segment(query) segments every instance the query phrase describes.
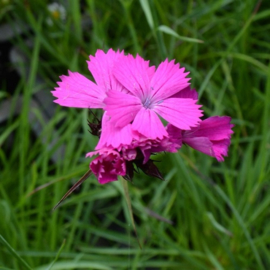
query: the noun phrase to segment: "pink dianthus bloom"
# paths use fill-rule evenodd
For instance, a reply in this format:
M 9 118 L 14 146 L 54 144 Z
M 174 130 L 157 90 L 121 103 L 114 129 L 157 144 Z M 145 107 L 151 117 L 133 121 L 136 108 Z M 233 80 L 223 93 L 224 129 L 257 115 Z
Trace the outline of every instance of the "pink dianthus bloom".
M 125 161 L 118 152 L 111 149 L 104 149 L 102 150 L 88 153 L 85 157 L 91 157 L 98 154 L 98 157 L 91 161 L 90 166 L 91 169 L 94 174 L 97 178 L 100 184 L 105 184 L 112 181 L 116 181 L 119 175 L 124 176 L 126 173 L 126 168 Z
M 132 180 L 134 170 L 140 169 L 147 174 L 162 179 L 161 175 L 151 158 L 152 154 L 160 152 L 177 152 L 181 147 L 183 143 L 188 145 L 199 151 L 214 157 L 219 161 L 223 161 L 228 151 L 232 130 L 231 118 L 226 116 L 221 117 L 215 116 L 201 121 L 202 111 L 197 103 L 198 99 L 198 94 L 195 89 L 190 88 L 188 73 L 173 61 L 166 60 L 159 65 L 157 69 L 138 55 L 134 57 L 130 55 L 125 56 L 123 52 L 110 50 L 106 53 L 99 49 L 94 56 L 90 56 L 88 67 L 94 78 L 95 83 L 78 73 L 69 71 L 69 75 L 60 77 L 61 81 L 52 93 L 56 98 L 55 102 L 62 106 L 82 108 L 102 108 L 105 112 L 102 118 L 102 122 L 94 120 L 98 123 L 89 123 L 90 133 L 101 137 L 96 147 L 96 151 L 88 153 L 87 157 L 99 155 L 90 162 L 90 168 L 101 184 L 117 180 L 119 174 L 127 180 Z M 168 124 L 165 128 L 160 118 L 166 120 Z
M 220 162 L 225 160 L 223 156 L 227 156 L 228 150 L 229 144 L 230 146 L 231 134 L 233 133 L 232 128 L 234 125 L 229 122 L 231 122 L 231 118 L 227 116 L 214 116 L 201 121 L 199 125 L 195 127 L 188 131 L 184 131 L 177 128 L 171 125 L 168 125 L 167 129 L 170 136 L 174 141 L 178 140 L 203 153 L 216 158 Z
M 150 139 L 162 138 L 168 135 L 166 130 L 158 116 L 159 115 L 167 121 L 180 129 L 189 130 L 201 121 L 202 112 L 199 108 L 202 106 L 196 104 L 197 100 L 190 98 L 183 98 L 178 96 L 181 91 L 189 86 L 189 78 L 185 77 L 189 74 L 184 72 L 184 68 L 179 69 L 179 64 L 166 60 L 159 65 L 157 69 L 149 66 L 149 61 L 145 61 L 138 54 L 135 58 L 131 55 L 126 55 L 118 58 L 113 68 L 112 73 L 125 90 L 117 91 L 114 89 L 108 91 L 107 96 L 104 101 L 105 105 L 105 109 L 112 122 L 116 128 L 122 128 L 131 123 L 132 130 L 136 131 Z
M 141 134 L 136 131 L 132 130 L 131 123 L 122 128 L 116 128 L 110 120 L 110 118 L 107 114 L 107 112 L 105 112 L 102 119 L 102 131 L 100 139 L 95 149 L 97 150 L 106 148 L 113 149 L 117 149 L 117 151 L 123 151 L 123 154 L 127 149 L 131 150 L 134 149 L 139 148 L 144 155 L 149 157 L 151 153 L 164 151 L 171 152 L 176 152 L 181 146 L 178 141 L 174 143 L 167 135 L 161 139 L 150 139 Z
M 95 56 L 90 56 L 90 61 L 88 61 L 88 66 L 89 70 L 92 74 L 96 82 L 95 83 L 88 79 L 84 76 L 77 72 L 73 72 L 69 71 L 69 75 L 67 76 L 63 75 L 59 77 L 62 81 L 58 82 L 59 87 L 56 87 L 52 94 L 57 98 L 54 102 L 62 106 L 81 108 L 103 108 L 104 104 L 103 102 L 105 97 L 108 90 L 113 89 L 118 91 L 122 91 L 122 87 L 117 81 L 112 74 L 112 69 L 115 63 L 119 56 L 123 56 L 123 52 L 116 52 L 111 49 L 106 53 L 101 50 L 97 50 Z
M 166 141 L 168 137 L 167 130 L 165 134 L 162 138 L 150 138 L 133 129 L 132 128 L 132 124 L 128 124 L 123 127 L 117 127 L 113 121 L 111 121 L 111 117 L 108 114 L 108 112 L 105 112 L 102 119 L 102 132 L 98 143 L 95 149 L 112 148 L 120 150 L 122 146 L 130 145 L 132 142 L 141 140 L 144 141 L 148 139 L 153 141 L 155 140 L 162 141 Z M 173 96 L 179 99 L 192 99 L 196 101 L 198 98 L 198 94 L 195 89 L 192 89 L 188 86 Z M 168 150 L 163 150 L 166 151 Z
M 179 141 L 173 141 L 170 137 L 166 137 L 162 139 L 149 139 L 142 136 L 139 138 L 136 139 L 138 140 L 133 140 L 130 145 L 124 145 L 121 147 L 121 151 L 124 158 L 128 160 L 132 160 L 136 158 L 136 156 L 134 153 L 134 149 L 136 154 L 139 150 L 142 153 L 143 157 L 143 164 L 144 164 L 149 161 L 151 155 L 156 153 L 165 152 L 170 152 L 175 153 L 181 148 L 182 144 L 182 142 L 178 140 Z
M 161 140 L 158 139 L 154 140 L 141 137 L 137 140 L 133 140 L 130 144 L 126 145 L 122 145 L 118 150 L 116 149 L 104 148 L 93 152 L 89 152 L 85 157 L 91 157 L 98 154 L 98 157 L 91 161 L 90 166 L 91 169 L 96 176 L 99 182 L 102 184 L 117 180 L 117 176 L 120 175 L 124 176 L 124 178 L 128 180 L 132 180 L 134 168 L 134 164 L 135 166 L 143 171 L 147 174 L 153 176 L 163 179 L 158 169 L 154 164 L 153 160 L 150 159 L 151 154 L 165 151 L 170 152 L 176 152 L 181 146 L 181 142 L 177 141 L 170 140 L 169 138 L 165 138 Z
M 181 148 L 182 142 L 181 140 L 165 137 L 161 139 L 149 139 L 137 132 L 130 130 L 130 124 L 128 125 L 126 130 L 118 133 L 112 133 L 112 139 L 110 135 L 110 122 L 104 125 L 104 118 L 107 117 L 105 112 L 103 119 L 103 126 L 108 136 L 104 138 L 109 139 L 109 144 L 113 144 L 115 138 L 115 134 L 118 139 L 122 138 L 121 144 L 117 148 L 111 147 L 99 148 L 99 150 L 93 152 L 89 152 L 85 157 L 91 157 L 96 154 L 100 155 L 89 164 L 91 169 L 98 179 L 98 181 L 102 184 L 117 180 L 117 175 L 121 175 L 128 180 L 132 180 L 134 168 L 134 165 L 149 175 L 163 179 L 158 169 L 150 158 L 151 155 L 160 152 L 176 152 Z M 125 136 L 129 134 L 131 140 L 126 143 Z M 104 134 L 104 130 L 102 130 L 102 134 Z M 100 144 L 95 148 L 97 149 Z

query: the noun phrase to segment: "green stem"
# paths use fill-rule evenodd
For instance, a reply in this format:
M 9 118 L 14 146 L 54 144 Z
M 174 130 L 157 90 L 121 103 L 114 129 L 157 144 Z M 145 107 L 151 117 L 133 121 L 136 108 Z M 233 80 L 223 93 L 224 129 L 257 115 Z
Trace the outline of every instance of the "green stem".
M 124 189 L 125 198 L 126 200 L 129 212 L 131 221 L 133 228 L 135 234 L 139 245 L 140 247 L 141 250 L 142 248 L 139 241 L 137 232 L 136 225 L 134 220 L 133 213 L 132 209 L 131 202 L 128 190 L 128 184 L 126 180 L 122 177 L 120 177 L 121 179 L 122 185 Z

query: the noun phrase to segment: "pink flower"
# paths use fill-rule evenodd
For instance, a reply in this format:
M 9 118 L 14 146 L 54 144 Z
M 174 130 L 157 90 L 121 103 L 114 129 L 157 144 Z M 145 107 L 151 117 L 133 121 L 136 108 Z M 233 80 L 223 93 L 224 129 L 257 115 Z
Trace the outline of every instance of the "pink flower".
M 102 120 L 102 131 L 100 139 L 95 149 L 114 149 L 122 153 L 122 156 L 127 160 L 133 160 L 136 158 L 137 150 L 140 150 L 144 156 L 144 160 L 143 163 L 146 163 L 149 159 L 151 154 L 154 153 L 166 151 L 169 152 L 177 152 L 181 147 L 182 142 L 179 143 L 178 139 L 174 141 L 167 136 L 160 139 L 150 139 L 132 129 L 130 124 L 122 128 L 116 128 L 110 119 L 110 118 L 105 111 Z
M 120 57 L 114 66 L 112 73 L 118 81 L 125 89 L 125 91 L 118 91 L 114 89 L 108 91 L 107 96 L 104 101 L 107 113 L 115 127 L 120 129 L 131 123 L 132 130 L 136 131 L 150 139 L 162 138 L 168 135 L 166 130 L 158 116 L 159 115 L 167 121 L 180 129 L 189 130 L 200 122 L 200 118 L 202 114 L 200 107 L 193 98 L 181 98 L 178 94 L 189 85 L 187 75 L 184 71 L 184 68 L 179 69 L 179 64 L 174 64 L 174 61 L 169 62 L 166 60 L 160 64 L 156 71 L 154 67 L 149 67 L 149 61 L 145 61 L 139 56 L 134 57 L 130 55 Z
M 151 154 L 162 152 L 176 152 L 181 148 L 182 142 L 176 141 L 171 140 L 171 139 L 166 137 L 160 140 L 161 139 L 149 139 L 142 136 L 142 137 L 132 141 L 133 142 L 129 145 L 125 145 L 121 147 L 121 151 L 124 158 L 128 160 L 133 160 L 137 157 L 134 153 L 134 149 L 138 154 L 138 151 L 142 153 L 143 157 L 143 159 L 142 163 L 144 164 L 149 161 Z
M 116 181 L 118 176 L 119 175 L 123 176 L 126 175 L 126 168 L 125 161 L 120 155 L 118 152 L 111 149 L 104 149 L 97 151 L 88 153 L 85 157 L 91 157 L 96 154 L 100 155 L 90 162 L 90 167 L 92 171 L 97 178 L 100 184 L 105 184 L 112 181 Z
M 156 166 L 155 167 L 154 161 L 150 159 L 150 155 L 154 153 L 173 149 L 175 153 L 177 149 L 172 147 L 172 143 L 167 139 L 163 142 L 153 140 L 135 141 L 130 145 L 123 146 L 119 151 L 114 149 L 106 148 L 96 151 L 87 153 L 86 157 L 91 157 L 95 155 L 99 155 L 98 157 L 91 161 L 90 166 L 91 169 L 98 179 L 99 183 L 104 184 L 112 181 L 116 181 L 119 174 L 127 180 L 131 181 L 133 177 L 134 170 L 141 169 L 145 174 L 156 177 L 162 179 L 164 179 Z M 136 169 L 133 168 L 135 164 Z
M 69 71 L 69 75 L 67 76 L 64 75 L 60 76 L 61 82 L 58 82 L 59 87 L 56 87 L 52 94 L 57 98 L 54 102 L 62 106 L 82 108 L 103 108 L 104 104 L 103 102 L 105 97 L 108 90 L 113 89 L 118 91 L 122 91 L 122 87 L 112 75 L 112 69 L 114 64 L 119 57 L 119 56 L 123 56 L 123 52 L 116 52 L 111 49 L 106 53 L 101 50 L 97 50 L 95 56 L 90 56 L 90 61 L 88 61 L 88 67 L 94 78 L 96 82 L 96 84 L 91 81 L 84 76 L 77 72 L 73 72 Z
M 230 123 L 231 118 L 227 116 L 213 116 L 215 117 L 210 117 L 202 121 L 201 122 L 198 127 L 193 128 L 189 131 L 182 131 L 172 125 L 168 125 L 167 129 L 170 136 L 172 140 L 177 141 L 181 141 L 186 144 L 195 149 L 203 153 L 216 158 L 220 162 L 225 160 L 223 156 L 227 156 L 228 148 L 230 144 L 231 134 L 233 133 L 232 128 L 234 125 Z
M 232 132 L 231 118 L 226 116 L 221 117 L 217 116 L 201 121 L 202 111 L 197 103 L 198 99 L 198 94 L 195 89 L 190 88 L 188 73 L 173 61 L 166 60 L 159 65 L 157 69 L 138 55 L 134 57 L 130 55 L 125 56 L 123 52 L 110 50 L 106 53 L 99 49 L 94 56 L 90 56 L 88 63 L 88 68 L 95 80 L 95 83 L 78 73 L 69 71 L 69 75 L 60 77 L 61 81 L 52 93 L 56 98 L 55 102 L 63 106 L 82 108 L 102 108 L 104 112 L 101 124 L 99 120 L 89 124 L 91 133 L 101 137 L 96 147 L 96 151 L 88 153 L 86 157 L 98 156 L 90 162 L 90 168 L 102 185 L 112 181 L 116 181 L 119 174 L 128 180 L 132 180 L 134 171 L 138 169 L 149 175 L 162 179 L 161 174 L 151 158 L 152 154 L 160 152 L 177 152 L 184 143 L 203 153 L 214 157 L 219 161 L 223 161 L 228 152 Z M 165 127 L 160 118 L 164 119 L 169 124 Z

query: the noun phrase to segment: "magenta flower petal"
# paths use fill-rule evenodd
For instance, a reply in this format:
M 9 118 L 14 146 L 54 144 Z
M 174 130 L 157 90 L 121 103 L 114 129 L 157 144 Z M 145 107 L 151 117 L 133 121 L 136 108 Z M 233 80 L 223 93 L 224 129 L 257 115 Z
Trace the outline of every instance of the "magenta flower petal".
M 100 139 L 97 146 L 96 145 L 96 149 L 109 148 L 113 148 L 117 149 L 123 145 L 129 145 L 132 141 L 133 137 L 133 133 L 131 129 L 131 125 L 129 124 L 122 128 L 119 128 L 115 127 L 115 125 L 111 120 L 107 113 L 108 112 L 105 112 L 102 119 L 102 131 Z
M 139 133 L 143 135 L 147 138 L 152 139 L 158 138 L 161 139 L 165 136 L 167 136 L 167 133 L 162 123 L 159 118 L 154 111 L 148 109 L 142 108 L 141 109 L 137 114 L 132 124 L 132 129 L 139 132 Z
M 105 184 L 117 180 L 118 175 L 124 176 L 126 173 L 126 169 L 125 160 L 121 157 L 119 153 L 113 150 L 108 149 L 104 149 L 100 151 L 90 152 L 85 156 L 90 157 L 96 154 L 100 155 L 90 162 L 90 167 L 92 171 L 97 178 L 100 184 Z
M 152 90 L 151 94 L 155 101 L 156 100 L 163 100 L 175 94 L 185 88 L 189 85 L 188 81 L 191 79 L 185 77 L 189 74 L 184 72 L 184 68 L 179 69 L 179 64 L 174 64 L 174 61 L 170 61 L 169 63 L 167 59 L 159 65 L 150 83 L 150 86 Z
M 184 137 L 183 142 L 187 144 L 191 147 L 207 155 L 215 157 L 214 152 L 214 151 L 212 147 L 213 145 L 209 138 L 205 137 L 195 137 L 191 138 L 185 138 Z
M 106 96 L 107 91 L 112 89 L 120 91 L 123 91 L 123 87 L 115 78 L 112 74 L 112 70 L 115 63 L 119 57 L 123 57 L 123 52 L 115 52 L 111 49 L 106 53 L 100 50 L 98 50 L 95 56 L 90 56 L 90 61 L 88 61 L 88 67 L 96 81 L 97 85 L 82 75 L 76 72 L 69 72 L 69 76 L 62 76 L 60 77 L 62 81 L 58 83 L 59 87 L 55 88 L 55 91 L 51 91 L 53 95 L 58 98 L 55 102 L 63 106 L 83 108 L 103 108 L 104 106 L 103 101 Z
M 216 141 L 212 141 L 213 145 L 214 155 L 216 159 L 220 162 L 224 161 L 224 160 L 223 156 L 227 156 L 228 154 L 228 149 L 230 145 L 231 142 L 230 139 L 223 139 L 225 140 Z
M 198 100 L 198 93 L 195 89 L 191 89 L 189 85 L 187 88 L 186 86 L 186 88 L 171 96 L 169 97 L 172 98 L 188 98 L 196 100 Z
M 59 87 L 55 87 L 55 91 L 50 92 L 57 98 L 54 102 L 62 106 L 82 108 L 103 108 L 103 101 L 105 97 L 105 93 L 102 89 L 82 75 L 76 72 L 69 71 L 69 76 L 64 75 L 60 77 L 62 81 L 58 83 Z
M 159 141 L 149 141 L 144 145 L 142 144 L 138 147 L 144 156 L 143 163 L 144 165 L 150 158 L 151 154 L 155 153 L 164 152 L 169 152 L 176 153 L 179 149 L 182 146 L 179 146 L 179 144 L 174 143 L 166 138 L 163 139 Z
M 187 138 L 190 137 L 206 137 L 210 139 L 211 140 L 218 141 L 216 140 L 230 139 L 232 132 L 233 134 L 232 128 L 234 125 L 230 123 L 231 119 L 230 117 L 226 116 L 213 116 L 215 117 L 210 117 L 202 121 L 198 127 L 199 128 L 194 128 L 189 131 L 186 131 L 184 136 Z
M 223 156 L 227 156 L 228 152 L 228 148 L 230 144 L 230 140 L 228 139 L 223 140 L 219 141 L 210 141 L 210 139 L 206 137 L 194 137 L 192 138 L 187 138 L 183 139 L 183 142 L 187 144 L 191 147 L 207 155 L 214 157 L 220 162 L 224 161 L 224 160 Z
M 202 111 L 198 109 L 202 106 L 201 105 L 197 105 L 195 100 L 187 98 L 169 98 L 154 107 L 154 111 L 156 112 L 167 121 L 180 129 L 188 130 L 192 127 L 197 126 L 200 121 L 200 117 L 202 116 Z
M 109 49 L 107 53 L 101 50 L 97 50 L 95 56 L 90 56 L 90 61 L 87 61 L 88 65 L 88 67 L 94 78 L 97 84 L 98 85 L 103 89 L 108 90 L 112 89 L 121 91 L 123 87 L 117 81 L 112 74 L 112 71 L 115 63 L 118 59 L 124 55 L 124 52 L 116 51 L 116 52 L 111 49 Z
M 166 129 L 168 133 L 170 143 L 171 141 L 173 151 L 168 151 L 171 152 L 175 152 L 176 149 L 180 149 L 182 146 L 182 131 L 176 127 L 170 124 L 168 124 L 166 128 Z
M 105 110 L 108 111 L 108 115 L 112 117 L 112 121 L 115 125 L 117 127 L 123 127 L 130 123 L 134 120 L 134 118 L 142 106 L 138 97 L 132 95 L 117 91 L 112 90 L 107 93 L 108 97 L 104 100 L 105 105 Z
M 155 67 L 149 67 L 149 61 L 146 61 L 138 55 L 134 58 L 131 54 L 118 59 L 120 60 L 114 65 L 113 74 L 120 83 L 129 91 L 134 95 L 142 99 L 146 95 L 150 92 L 149 83 L 155 71 Z
M 131 149 L 127 149 L 123 148 L 122 150 L 122 154 L 124 159 L 130 161 L 135 159 L 137 155 L 137 152 L 135 148 Z
M 215 116 L 216 117 L 211 117 L 202 121 L 198 127 L 194 128 L 189 131 L 182 131 L 182 137 L 183 143 L 187 144 L 193 148 L 206 154 L 215 157 L 219 161 L 224 161 L 223 156 L 227 156 L 228 150 L 230 143 L 231 134 L 233 133 L 232 128 L 234 125 L 230 123 L 231 119 L 230 117 L 224 116 L 223 117 Z

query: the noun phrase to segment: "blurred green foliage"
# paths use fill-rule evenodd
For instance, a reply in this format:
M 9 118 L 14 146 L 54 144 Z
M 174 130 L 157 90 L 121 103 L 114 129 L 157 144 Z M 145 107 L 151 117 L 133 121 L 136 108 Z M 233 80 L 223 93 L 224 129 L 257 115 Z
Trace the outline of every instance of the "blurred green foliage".
M 270 269 L 270 211 L 269 183 L 270 169 L 270 65 L 270 1 L 192 0 L 111 0 L 59 1 L 65 9 L 65 18 L 48 10 L 49 1 L 33 0 L 0 0 L 0 24 L 9 24 L 15 29 L 19 25 L 24 34 L 15 35 L 12 41 L 26 56 L 28 60 L 22 67 L 25 72 L 15 92 L 11 94 L 9 89 L 0 89 L 0 100 L 11 100 L 14 108 L 18 95 L 23 94 L 23 106 L 19 115 L 10 112 L 9 119 L 0 126 L 0 269 L 7 269 Z M 164 174 L 166 181 L 160 181 L 141 174 L 136 176 L 129 188 L 139 239 L 144 249 L 140 250 L 129 221 L 128 212 L 121 183 L 117 182 L 101 186 L 93 176 L 85 182 L 81 189 L 68 198 L 58 210 L 51 212 L 53 207 L 69 187 L 87 171 L 89 160 L 84 158 L 86 153 L 94 149 L 96 142 L 87 130 L 88 111 L 57 107 L 57 111 L 48 123 L 42 122 L 41 109 L 30 107 L 32 95 L 41 90 L 49 91 L 55 87 L 59 76 L 70 70 L 80 72 L 91 78 L 85 61 L 100 48 L 105 50 L 109 48 L 124 50 L 134 55 L 138 53 L 156 65 L 165 58 L 174 59 L 190 71 L 191 83 L 199 92 L 200 100 L 206 116 L 219 115 L 232 116 L 235 127 L 229 154 L 224 163 L 219 163 L 212 158 L 184 147 L 176 154 L 162 154 L 157 156 L 159 167 Z M 37 139 L 32 133 L 28 115 L 31 110 L 40 121 L 41 134 Z M 51 157 L 64 145 L 65 153 L 54 162 Z M 37 75 L 44 81 L 40 87 L 35 84 Z M 34 193 L 35 188 L 48 183 L 52 184 Z

